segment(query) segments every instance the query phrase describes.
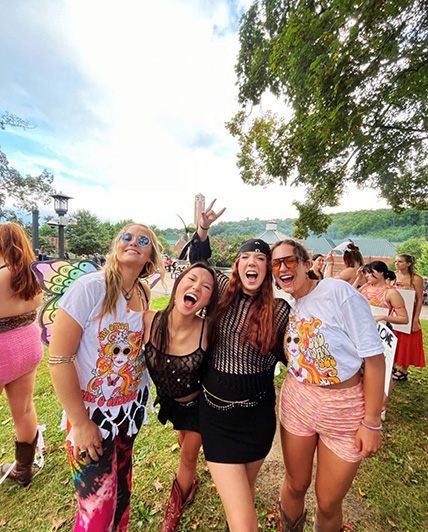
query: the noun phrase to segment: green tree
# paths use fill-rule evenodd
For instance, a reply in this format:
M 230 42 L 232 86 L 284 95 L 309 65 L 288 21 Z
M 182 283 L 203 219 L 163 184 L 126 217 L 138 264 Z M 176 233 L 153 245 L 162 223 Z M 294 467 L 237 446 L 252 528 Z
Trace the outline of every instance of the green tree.
M 150 225 L 150 229 L 154 232 L 163 248 L 163 253 L 167 255 L 171 255 L 172 254 L 172 250 L 169 243 L 168 242 L 163 235 L 162 231 L 155 225 Z
M 76 221 L 76 225 L 68 225 L 65 230 L 65 236 L 67 243 L 67 250 L 78 255 L 91 255 L 96 252 L 105 253 L 106 249 L 103 240 L 103 232 L 101 228 L 101 223 L 97 216 L 93 215 L 87 210 L 79 210 L 71 215 Z
M 293 202 L 299 211 L 299 217 L 295 222 L 295 235 L 301 237 L 308 236 L 308 228 L 319 234 L 327 229 L 332 218 L 322 213 L 324 207 L 337 205 L 347 183 L 351 182 L 376 189 L 398 213 L 405 207 L 427 208 L 428 186 L 428 164 L 425 156 L 428 134 L 428 11 L 427 0 L 370 0 L 359 2 L 351 0 L 257 0 L 242 18 L 240 32 L 240 51 L 236 68 L 241 109 L 227 126 L 240 145 L 238 164 L 244 183 L 266 185 L 278 179 L 282 184 L 304 185 L 307 192 L 306 202 Z M 287 119 L 267 110 L 252 118 L 247 115 L 247 107 L 257 108 L 264 93 L 270 91 L 286 105 L 291 117 Z
M 420 257 L 417 262 L 417 272 L 421 275 L 428 276 L 428 244 L 426 241 L 422 246 L 422 252 Z
M 406 241 L 402 244 L 396 247 L 397 254 L 408 254 L 414 256 L 417 261 L 422 255 L 424 243 L 422 240 L 413 238 Z
M 13 202 L 14 207 L 25 212 L 29 212 L 36 207 L 38 202 L 49 203 L 51 200 L 50 194 L 54 192 L 51 186 L 53 179 L 53 174 L 45 170 L 38 176 L 22 176 L 17 170 L 10 166 L 5 153 L 0 150 L 0 218 L 4 218 L 9 221 L 13 221 L 14 215 L 13 211 L 4 208 L 5 203 L 7 198 L 11 198 Z M 8 127 L 20 127 L 25 129 L 33 127 L 27 121 L 7 112 L 0 117 L 0 130 L 4 130 Z

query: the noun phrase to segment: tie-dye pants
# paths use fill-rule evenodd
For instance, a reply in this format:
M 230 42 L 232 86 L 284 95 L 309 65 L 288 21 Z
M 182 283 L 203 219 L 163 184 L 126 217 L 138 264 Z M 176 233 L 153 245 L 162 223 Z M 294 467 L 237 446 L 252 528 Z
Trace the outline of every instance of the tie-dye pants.
M 73 455 L 73 447 L 67 442 L 68 457 L 71 465 L 73 481 L 78 501 L 78 512 L 74 532 L 126 532 L 128 528 L 132 482 L 132 463 L 133 445 L 136 434 L 127 437 L 128 423 L 124 423 L 118 427 L 120 432 L 113 438 L 103 439 L 103 454 L 98 461 L 92 461 L 88 464 L 81 461 L 76 461 Z M 139 429 L 141 425 L 142 418 L 137 424 Z

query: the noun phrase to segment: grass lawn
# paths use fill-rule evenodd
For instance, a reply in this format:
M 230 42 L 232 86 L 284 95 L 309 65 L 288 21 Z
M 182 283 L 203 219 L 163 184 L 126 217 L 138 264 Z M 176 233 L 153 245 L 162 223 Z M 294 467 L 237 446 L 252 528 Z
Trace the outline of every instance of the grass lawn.
M 409 381 L 396 384 L 388 409 L 384 432 L 384 444 L 379 454 L 373 459 L 364 461 L 354 482 L 370 511 L 367 518 L 352 524 L 357 532 L 391 531 L 404 532 L 422 532 L 428 529 L 428 398 L 428 369 L 411 369 Z M 46 425 L 44 436 L 46 445 L 44 469 L 35 477 L 29 488 L 25 489 L 7 481 L 0 486 L 0 531 L 43 532 L 54 530 L 69 532 L 73 529 L 76 506 L 64 444 L 64 435 L 59 429 L 61 410 L 51 384 L 45 357 L 39 368 L 34 399 L 40 423 Z M 143 427 L 136 440 L 134 455 L 134 481 L 129 532 L 159 530 L 173 475 L 178 467 L 179 451 L 175 433 L 169 425 L 166 429 L 157 420 L 155 415 L 150 414 L 150 425 Z M 181 525 L 181 532 L 217 530 L 223 532 L 225 523 L 222 507 L 201 453 L 198 468 L 200 487 L 194 503 L 186 509 Z M 4 393 L 0 398 L 0 462 L 13 460 L 13 446 L 14 430 L 6 398 Z M 275 531 L 277 526 L 266 521 L 267 509 L 262 498 L 256 497 L 261 531 Z M 428 321 L 423 321 L 425 351 L 428 355 Z M 163 298 L 154 302 L 160 308 L 166 304 L 167 299 Z

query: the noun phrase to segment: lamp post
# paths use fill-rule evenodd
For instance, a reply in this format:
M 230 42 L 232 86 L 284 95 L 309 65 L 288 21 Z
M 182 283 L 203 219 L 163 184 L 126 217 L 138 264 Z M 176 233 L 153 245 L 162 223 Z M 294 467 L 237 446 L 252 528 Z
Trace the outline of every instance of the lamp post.
M 54 198 L 54 209 L 58 217 L 58 255 L 60 259 L 64 259 L 64 228 L 67 224 L 65 216 L 68 210 L 68 200 L 73 198 L 61 193 L 53 194 L 50 196 Z

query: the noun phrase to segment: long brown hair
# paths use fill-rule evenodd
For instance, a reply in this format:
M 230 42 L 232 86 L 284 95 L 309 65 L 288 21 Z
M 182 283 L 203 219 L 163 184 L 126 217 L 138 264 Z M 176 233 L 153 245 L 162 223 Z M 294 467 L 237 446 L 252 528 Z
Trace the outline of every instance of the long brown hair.
M 206 307 L 205 317 L 208 318 L 212 315 L 218 300 L 218 285 L 216 272 L 213 267 L 204 262 L 196 262 L 189 267 L 180 274 L 175 281 L 167 307 L 156 315 L 157 324 L 152 341 L 156 347 L 157 351 L 164 353 L 168 353 L 170 342 L 168 323 L 169 317 L 175 305 L 175 295 L 178 287 L 185 275 L 195 268 L 202 268 L 208 271 L 213 278 L 213 289 L 209 303 Z M 155 364 L 158 364 L 159 360 L 156 360 Z M 163 359 L 166 357 L 160 357 Z
M 101 317 L 109 313 L 114 315 L 117 302 L 121 294 L 122 278 L 117 257 L 117 248 L 120 234 L 127 231 L 131 226 L 139 226 L 147 231 L 151 242 L 152 248 L 150 258 L 150 262 L 145 263 L 138 277 L 144 279 L 150 276 L 157 270 L 161 277 L 161 282 L 165 285 L 164 276 L 165 278 L 165 270 L 162 258 L 162 253 L 163 249 L 154 232 L 147 225 L 136 223 L 130 223 L 123 227 L 113 241 L 110 252 L 106 255 L 105 280 L 106 292 L 103 301 L 100 316 Z
M 396 255 L 404 259 L 408 265 L 407 267 L 409 272 L 410 278 L 410 286 L 413 286 L 413 281 L 416 274 L 415 267 L 415 261 L 416 263 L 415 257 L 409 254 L 400 254 Z
M 14 223 L 0 224 L 0 253 L 3 255 L 4 261 L 11 273 L 11 287 L 16 296 L 27 301 L 31 300 L 42 291 L 30 269 L 30 265 L 35 259 L 33 251 L 26 235 L 22 228 L 18 225 Z
M 267 266 L 266 275 L 250 309 L 246 319 L 247 325 L 245 332 L 242 337 L 242 341 L 247 342 L 263 354 L 268 354 L 273 348 L 275 344 L 274 325 L 274 299 L 272 281 L 272 272 L 270 262 L 267 256 Z M 239 276 L 238 267 L 240 258 L 238 258 L 234 264 L 230 280 L 222 296 L 215 312 L 213 320 L 214 322 L 212 329 L 214 335 L 220 320 L 230 306 L 237 304 L 239 292 L 242 290 L 242 283 Z

